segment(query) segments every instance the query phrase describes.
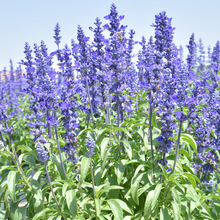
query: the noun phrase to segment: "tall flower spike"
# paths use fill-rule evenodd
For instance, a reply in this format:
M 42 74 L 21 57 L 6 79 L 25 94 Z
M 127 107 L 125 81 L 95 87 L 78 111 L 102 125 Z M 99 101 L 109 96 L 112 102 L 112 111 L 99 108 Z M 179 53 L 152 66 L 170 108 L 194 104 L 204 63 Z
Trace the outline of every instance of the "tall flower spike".
M 39 161 L 43 162 L 43 163 L 47 161 L 49 158 L 48 154 L 47 156 L 47 151 L 45 147 L 46 146 L 43 146 L 39 141 L 37 144 L 36 150 L 38 157 Z
M 125 18 L 124 17 L 123 15 L 119 16 L 118 15 L 117 9 L 115 5 L 116 4 L 112 4 L 110 10 L 110 14 L 104 17 L 106 19 L 110 21 L 110 26 L 106 25 L 104 26 L 108 27 L 108 29 L 110 32 L 110 36 L 113 36 L 116 32 L 120 32 L 126 28 L 126 26 L 121 25 L 120 27 L 120 21 Z
M 134 36 L 135 32 L 132 28 L 129 33 L 129 37 L 128 44 L 126 52 L 126 59 L 127 65 L 131 65 L 132 59 L 132 53 L 134 48 L 134 44 L 135 44 L 133 37 L 134 39 Z
M 168 152 L 173 149 L 173 143 L 170 139 L 173 135 L 173 130 L 176 126 L 176 122 L 175 124 L 173 114 L 175 107 L 175 102 L 172 97 L 175 92 L 175 78 L 174 80 L 175 72 L 175 65 L 173 61 L 175 49 L 173 42 L 173 35 L 174 29 L 171 25 L 171 18 L 168 18 L 165 12 L 162 12 L 155 16 L 155 24 L 151 25 L 155 28 L 155 33 L 154 60 L 155 64 L 152 70 L 153 74 L 153 80 L 150 78 L 153 82 L 157 86 L 153 88 L 153 100 L 151 106 L 156 105 L 160 107 L 159 111 L 157 113 L 161 114 L 161 135 L 157 139 L 161 144 L 157 147 L 162 153 L 162 159 L 157 162 L 165 166 L 167 163 L 165 157 Z
M 199 55 L 198 60 L 199 66 L 198 68 L 199 72 L 203 72 L 205 67 L 205 55 L 204 46 L 200 37 L 199 42 Z
M 187 46 L 189 53 L 186 60 L 187 60 L 188 68 L 188 70 L 192 70 L 192 68 L 195 64 L 196 65 L 197 58 L 196 55 L 196 50 L 197 46 L 195 42 L 195 40 L 194 33 L 193 33 L 190 38 L 189 42 L 189 46 L 188 44 Z
M 90 152 L 85 153 L 90 157 L 91 157 L 96 153 L 93 152 L 95 148 L 95 141 L 94 140 L 90 135 L 87 140 L 87 145 L 86 146 L 89 151 Z
M 94 38 L 93 42 L 94 50 L 92 53 L 92 70 L 90 74 L 89 75 L 90 83 L 94 84 L 93 85 L 92 92 L 91 97 L 92 95 L 92 100 L 96 99 L 96 103 L 93 101 L 91 102 L 95 104 L 93 105 L 94 110 L 98 104 L 100 108 L 104 108 L 105 107 L 106 99 L 105 91 L 107 90 L 107 77 L 104 73 L 105 66 L 104 65 L 105 61 L 104 52 L 104 45 L 105 39 L 103 33 L 104 29 L 101 27 L 102 23 L 99 18 L 96 18 L 95 22 L 95 26 L 94 30 L 90 28 L 94 33 Z
M 15 81 L 14 71 L 13 64 L 12 60 L 10 58 L 10 81 L 13 82 Z
M 164 11 L 155 16 L 155 24 L 151 25 L 155 28 L 155 40 L 156 38 L 155 44 L 155 48 L 158 52 L 163 53 L 163 54 L 167 60 L 170 60 L 171 52 L 170 52 L 172 44 L 173 38 L 173 34 L 175 27 L 174 29 L 171 25 L 171 22 L 172 18 L 168 18 L 165 11 L 164 13 Z
M 55 33 L 54 36 L 55 41 L 54 41 L 57 45 L 59 49 L 59 45 L 61 41 L 59 40 L 61 39 L 60 32 L 60 28 L 59 23 L 57 23 L 54 30 Z
M 180 45 L 179 50 L 179 57 L 182 62 L 183 60 L 183 51 L 184 53 L 182 45 Z
M 212 67 L 216 74 L 220 69 L 220 43 L 218 40 L 214 48 L 213 49 L 213 53 L 211 55 L 211 59 Z
M 131 93 L 129 94 L 131 95 L 135 94 L 138 90 L 138 74 L 136 70 L 135 69 L 134 64 L 132 60 L 132 58 L 135 56 L 131 53 L 133 53 L 134 45 L 137 43 L 134 41 L 134 37 L 135 31 L 131 29 L 129 33 L 129 36 L 128 43 L 127 47 L 125 51 L 125 55 L 126 63 L 127 73 L 126 73 L 128 81 L 127 82 L 128 89 L 129 89 Z M 128 104 L 129 106 L 130 109 L 131 107 L 131 99 L 130 101 L 129 99 L 130 103 Z

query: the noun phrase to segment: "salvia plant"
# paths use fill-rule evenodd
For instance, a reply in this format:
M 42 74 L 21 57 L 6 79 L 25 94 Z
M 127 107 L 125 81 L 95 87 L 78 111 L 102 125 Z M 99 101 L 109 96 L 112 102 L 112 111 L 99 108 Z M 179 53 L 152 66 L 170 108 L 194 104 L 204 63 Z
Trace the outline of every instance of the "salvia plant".
M 72 39 L 70 45 L 62 45 L 61 27 L 58 22 L 55 26 L 53 40 L 57 47 L 55 51 L 50 52 L 43 41 L 32 46 L 25 42 L 24 50 L 25 58 L 20 63 L 19 67 L 15 69 L 11 59 L 9 72 L 5 68 L 0 74 L 0 183 L 1 219 L 63 220 L 84 219 L 116 220 L 173 219 L 201 219 L 220 220 L 220 176 L 219 171 L 220 151 L 220 44 L 218 40 L 213 49 L 209 47 L 207 52 L 201 40 L 197 43 L 194 33 L 190 36 L 188 45 L 177 47 L 173 40 L 175 29 L 172 25 L 172 20 L 164 11 L 155 16 L 155 22 L 151 25 L 156 33 L 148 39 L 144 36 L 139 41 L 135 40 L 135 31 L 124 26 L 124 16 L 120 14 L 113 3 L 109 14 L 102 20 L 97 17 L 89 29 L 94 37 L 90 39 L 79 25 L 76 39 Z M 135 48 L 139 43 L 140 49 L 136 55 Z

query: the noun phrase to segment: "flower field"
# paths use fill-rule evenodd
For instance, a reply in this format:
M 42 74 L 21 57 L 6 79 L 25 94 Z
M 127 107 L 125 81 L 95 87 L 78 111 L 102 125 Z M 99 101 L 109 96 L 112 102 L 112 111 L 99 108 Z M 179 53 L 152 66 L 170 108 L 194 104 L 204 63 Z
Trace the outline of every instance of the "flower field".
M 0 219 L 21 220 L 25 219 L 40 220 L 70 220 L 74 219 L 127 220 L 167 220 L 172 219 L 179 220 L 220 219 L 220 75 L 220 41 L 206 53 L 201 40 L 197 44 L 193 33 L 190 38 L 185 56 L 182 47 L 178 48 L 173 41 L 175 29 L 172 25 L 172 20 L 164 11 L 155 16 L 155 22 L 151 25 L 156 33 L 148 40 L 143 36 L 140 42 L 134 41 L 135 31 L 129 30 L 123 23 L 124 16 L 119 14 L 116 7 L 113 3 L 110 8 L 110 13 L 102 19 L 96 18 L 93 27 L 88 28 L 94 35 L 93 39 L 86 36 L 81 26 L 78 26 L 77 39 L 71 41 L 71 45 L 60 46 L 62 41 L 60 25 L 57 23 L 54 30 L 54 42 L 57 46 L 56 51 L 49 51 L 44 41 L 31 47 L 27 42 L 24 48 L 25 59 L 20 61 L 20 67 L 15 70 L 11 61 L 9 70 L 2 70 L 0 77 L 0 196 L 1 205 Z M 140 49 L 137 55 L 134 48 L 139 45 Z

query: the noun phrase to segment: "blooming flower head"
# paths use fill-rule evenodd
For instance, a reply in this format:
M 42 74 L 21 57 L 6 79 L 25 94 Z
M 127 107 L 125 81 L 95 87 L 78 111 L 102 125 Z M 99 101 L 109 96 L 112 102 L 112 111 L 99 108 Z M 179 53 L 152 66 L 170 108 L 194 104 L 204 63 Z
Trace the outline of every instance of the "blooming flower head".
M 110 21 L 110 26 L 106 25 L 105 27 L 110 31 L 110 36 L 113 36 L 116 32 L 120 32 L 124 30 L 126 27 L 127 26 L 120 25 L 120 22 L 123 18 L 124 20 L 124 15 L 119 16 L 115 4 L 112 4 L 110 10 L 110 14 L 104 17 L 106 19 Z
M 191 70 L 192 68 L 196 63 L 197 58 L 196 55 L 196 50 L 197 46 L 195 42 L 195 40 L 194 33 L 193 33 L 190 38 L 189 42 L 189 46 L 188 44 L 187 46 L 189 53 L 186 60 L 187 60 L 188 68 L 188 70 Z
M 39 142 L 37 144 L 36 150 L 38 157 L 39 161 L 40 161 L 44 163 L 45 162 L 49 159 L 49 156 L 47 155 L 47 151 L 44 145 Z
M 172 18 L 168 18 L 165 11 L 164 11 L 155 16 L 155 24 L 151 25 L 155 28 L 155 40 L 156 38 L 155 45 L 155 49 L 161 53 L 164 53 L 165 57 L 169 60 L 170 54 L 173 38 L 173 34 L 175 27 L 174 29 L 171 25 L 171 22 Z
M 60 32 L 60 28 L 59 23 L 57 23 L 54 30 L 55 33 L 54 36 L 55 41 L 54 41 L 57 45 L 58 47 L 61 41 L 59 40 L 61 39 Z
M 91 157 L 96 153 L 93 152 L 95 147 L 95 141 L 94 140 L 90 135 L 87 140 L 87 145 L 86 146 L 89 151 L 90 152 L 85 153 L 90 157 Z

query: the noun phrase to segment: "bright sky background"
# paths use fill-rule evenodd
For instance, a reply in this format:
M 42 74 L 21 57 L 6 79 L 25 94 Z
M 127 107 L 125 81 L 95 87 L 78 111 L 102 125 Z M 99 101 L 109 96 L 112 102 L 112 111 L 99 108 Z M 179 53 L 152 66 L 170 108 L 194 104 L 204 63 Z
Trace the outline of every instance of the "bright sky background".
M 126 15 L 122 23 L 128 25 L 128 29 L 134 29 L 136 33 L 135 40 L 141 40 L 143 34 L 147 39 L 154 34 L 154 30 L 150 25 L 154 23 L 155 15 L 162 11 L 166 11 L 168 16 L 173 18 L 172 22 L 172 26 L 176 28 L 174 37 L 174 41 L 177 46 L 182 45 L 186 53 L 186 46 L 192 33 L 195 33 L 196 42 L 199 42 L 199 38 L 201 38 L 206 48 L 210 45 L 214 46 L 218 39 L 220 41 L 220 0 L 0 0 L 0 55 L 0 71 L 5 67 L 9 70 L 9 59 L 12 59 L 15 67 L 18 65 L 17 62 L 24 58 L 24 46 L 25 42 L 29 42 L 31 46 L 35 43 L 39 44 L 42 39 L 47 45 L 50 52 L 56 49 L 53 37 L 55 25 L 58 21 L 61 27 L 62 42 L 61 46 L 67 43 L 70 47 L 71 38 L 76 39 L 77 26 L 81 25 L 86 35 L 92 37 L 92 33 L 89 29 L 93 24 L 96 17 L 99 17 L 105 25 L 106 21 L 103 17 L 109 14 L 110 6 L 113 2 L 116 4 L 118 11 L 120 15 Z

